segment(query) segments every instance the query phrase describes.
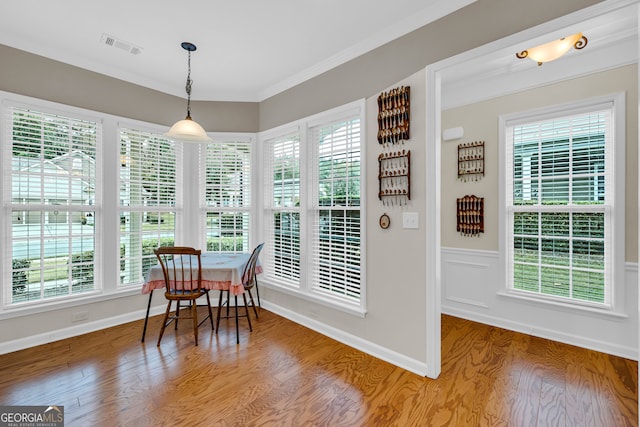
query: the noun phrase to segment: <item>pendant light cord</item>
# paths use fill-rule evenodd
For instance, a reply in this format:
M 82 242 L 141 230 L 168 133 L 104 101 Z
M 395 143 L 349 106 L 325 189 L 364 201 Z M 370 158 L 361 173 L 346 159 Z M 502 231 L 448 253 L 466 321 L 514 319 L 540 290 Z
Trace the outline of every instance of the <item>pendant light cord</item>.
M 193 82 L 190 77 L 191 71 L 191 50 L 188 50 L 188 74 L 185 87 L 187 95 L 188 95 L 187 112 L 187 119 L 191 119 L 190 110 L 190 100 L 192 84 Z
M 196 122 L 191 117 L 191 93 L 193 81 L 191 79 L 191 52 L 196 51 L 196 46 L 192 43 L 186 41 L 181 43 L 181 47 L 188 52 L 188 71 L 185 88 L 187 95 L 187 114 L 185 118 L 176 122 L 165 135 L 171 140 L 176 142 L 195 143 L 207 143 L 212 141 L 202 126 Z

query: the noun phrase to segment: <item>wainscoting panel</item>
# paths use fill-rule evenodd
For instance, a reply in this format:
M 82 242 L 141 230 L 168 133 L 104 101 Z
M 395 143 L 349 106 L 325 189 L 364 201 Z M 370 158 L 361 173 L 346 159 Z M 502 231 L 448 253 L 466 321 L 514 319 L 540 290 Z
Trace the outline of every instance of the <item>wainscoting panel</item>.
M 442 248 L 441 260 L 442 270 L 442 313 L 486 324 L 636 360 L 638 359 L 638 268 L 636 263 L 627 263 L 625 267 L 624 282 L 615 285 L 625 287 L 625 303 L 621 311 L 613 312 L 602 310 L 576 307 L 565 304 L 543 302 L 530 298 L 517 298 L 505 292 L 504 276 L 500 271 L 499 252 L 460 249 L 456 248 Z
M 448 284 L 444 289 L 443 295 L 446 300 L 465 304 L 483 308 L 488 308 L 486 300 L 488 293 L 488 282 L 485 278 L 488 274 L 490 266 L 487 264 L 465 262 L 454 260 L 444 260 L 442 270 L 443 282 Z

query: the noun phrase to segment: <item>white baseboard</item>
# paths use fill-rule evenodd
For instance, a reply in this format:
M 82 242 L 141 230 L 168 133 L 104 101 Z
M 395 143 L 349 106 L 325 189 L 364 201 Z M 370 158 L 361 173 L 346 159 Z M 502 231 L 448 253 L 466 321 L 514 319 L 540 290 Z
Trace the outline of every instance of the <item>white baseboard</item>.
M 146 308 L 141 310 L 120 315 L 89 322 L 84 322 L 65 328 L 21 338 L 5 342 L 0 342 L 0 354 L 4 354 L 73 337 L 84 334 L 89 333 L 145 318 Z M 164 314 L 167 305 L 164 304 L 152 306 L 149 315 L 152 316 Z M 217 300 L 212 299 L 212 308 L 217 308 Z M 243 300 L 239 298 L 238 305 L 244 306 Z
M 406 356 L 357 336 L 332 327 L 320 322 L 280 306 L 262 300 L 262 307 L 294 322 L 302 325 L 342 343 L 371 355 L 399 367 L 407 370 L 423 377 L 427 376 L 427 363 Z
M 134 321 L 145 318 L 146 309 L 145 309 L 116 316 L 89 322 L 85 322 L 62 329 L 57 330 L 0 343 L 0 354 L 4 354 L 73 337 Z M 151 307 L 150 316 L 153 316 L 164 313 L 165 305 Z
M 472 311 L 446 305 L 442 305 L 442 313 L 456 317 L 525 334 L 555 341 L 588 349 L 634 360 L 638 360 L 638 352 L 637 348 L 618 345 L 607 342 L 599 341 L 579 336 L 567 334 L 554 330 L 537 327 L 533 327 L 529 325 L 487 315 Z
M 421 376 L 426 376 L 427 368 L 425 363 L 408 357 L 356 336 L 345 332 L 266 301 L 262 301 L 262 305 L 266 309 L 345 344 Z M 144 319 L 146 309 L 95 321 L 84 323 L 58 330 L 0 343 L 0 354 L 4 354 L 100 330 L 137 320 Z M 165 304 L 151 307 L 150 316 L 164 314 Z

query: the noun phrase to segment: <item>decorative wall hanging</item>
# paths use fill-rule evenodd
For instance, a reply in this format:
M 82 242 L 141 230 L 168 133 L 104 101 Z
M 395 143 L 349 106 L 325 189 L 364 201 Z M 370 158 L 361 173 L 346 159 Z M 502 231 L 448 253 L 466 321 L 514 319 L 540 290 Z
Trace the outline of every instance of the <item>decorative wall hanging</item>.
M 378 156 L 379 166 L 379 192 L 378 196 L 385 206 L 406 205 L 407 201 L 411 199 L 410 186 L 410 150 L 392 151 L 394 152 L 383 153 Z
M 480 198 L 473 195 L 466 195 L 462 198 L 457 198 L 457 231 L 464 236 L 479 236 L 479 233 L 484 233 L 484 198 Z
M 464 181 L 471 180 L 477 181 L 484 176 L 484 151 L 485 141 L 476 141 L 458 145 L 458 178 Z
M 382 229 L 386 229 L 390 227 L 391 221 L 389 215 L 385 213 L 384 213 L 380 216 L 379 220 L 379 224 Z
M 379 144 L 396 144 L 409 139 L 410 135 L 410 86 L 402 86 L 380 94 L 377 99 L 378 105 L 378 133 L 377 137 Z

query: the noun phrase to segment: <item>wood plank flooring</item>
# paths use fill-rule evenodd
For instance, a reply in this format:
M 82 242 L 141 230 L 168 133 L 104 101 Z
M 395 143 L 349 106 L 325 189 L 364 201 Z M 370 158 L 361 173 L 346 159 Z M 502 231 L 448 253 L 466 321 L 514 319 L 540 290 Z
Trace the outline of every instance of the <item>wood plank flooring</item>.
M 0 356 L 0 405 L 64 405 L 66 426 L 497 426 L 636 426 L 638 421 L 637 362 L 446 316 L 442 320 L 442 375 L 436 380 L 427 379 L 379 360 L 264 310 L 252 333 L 241 323 L 241 344 L 236 346 L 234 320 L 222 320 L 218 336 L 201 325 L 198 348 L 194 346 L 190 322 L 181 323 L 177 332 L 168 327 L 160 348 L 155 346 L 161 318 L 151 318 L 146 344 L 140 344 L 141 321 L 9 354 Z

